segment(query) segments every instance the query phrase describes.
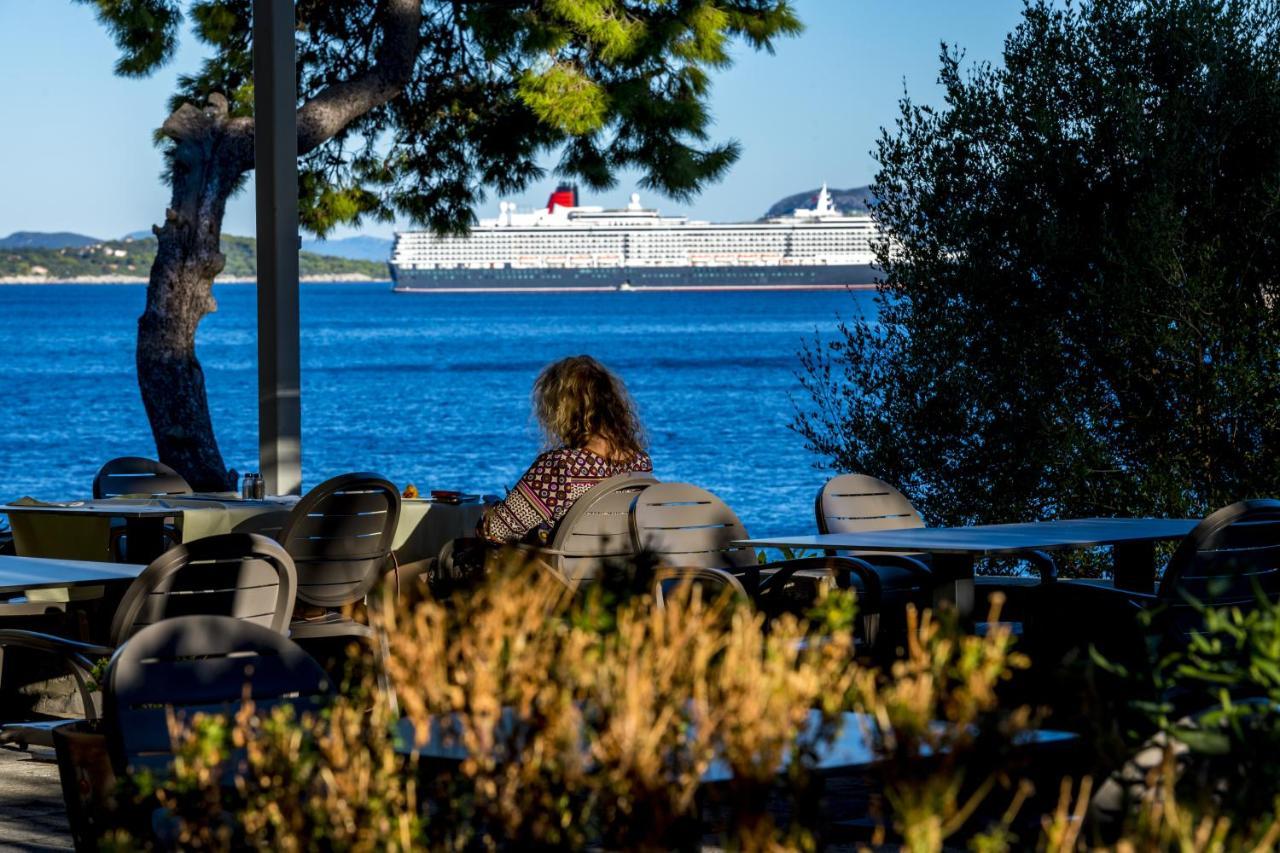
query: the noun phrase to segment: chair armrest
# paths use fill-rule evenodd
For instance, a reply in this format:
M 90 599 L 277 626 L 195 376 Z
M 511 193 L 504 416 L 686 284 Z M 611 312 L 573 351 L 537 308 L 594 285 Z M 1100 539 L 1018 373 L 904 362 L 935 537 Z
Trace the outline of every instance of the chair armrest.
M 722 569 L 707 567 L 663 565 L 654 571 L 652 582 L 655 594 L 665 607 L 665 596 L 662 590 L 663 582 L 671 580 L 691 580 L 702 579 L 716 582 L 732 592 L 735 598 L 749 602 L 751 599 L 740 579 L 732 573 Z
M 760 572 L 775 570 L 767 577 L 762 576 L 760 584 L 760 594 L 766 594 L 774 587 L 785 583 L 799 571 L 812 570 L 827 571 L 841 588 L 848 588 L 850 575 L 855 575 L 862 581 L 864 590 L 859 602 L 859 608 L 865 613 L 878 613 L 881 607 L 882 595 L 882 585 L 873 565 L 861 558 L 846 556 L 827 555 L 794 559 L 765 564 L 758 567 Z
M 11 646 L 71 656 L 77 656 L 88 659 L 91 667 L 93 660 L 111 656 L 115 651 L 114 647 L 86 643 L 55 635 L 19 629 L 0 629 L 0 648 Z
M 95 719 L 100 713 L 89 686 L 95 661 L 109 657 L 116 651 L 111 647 L 85 643 L 53 635 L 17 629 L 0 629 L 0 660 L 6 647 L 24 648 L 59 655 L 67 662 L 70 673 L 73 677 L 88 719 Z
M 1026 552 L 1025 558 L 1038 569 L 1042 584 L 1055 583 L 1058 579 L 1058 569 L 1056 563 L 1050 554 L 1044 551 L 1037 550 Z

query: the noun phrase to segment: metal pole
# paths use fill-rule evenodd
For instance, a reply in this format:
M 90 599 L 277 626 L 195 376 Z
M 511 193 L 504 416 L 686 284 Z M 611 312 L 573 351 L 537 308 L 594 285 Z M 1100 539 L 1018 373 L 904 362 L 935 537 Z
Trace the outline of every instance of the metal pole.
M 299 328 L 296 91 L 294 41 L 295 21 L 293 0 L 254 0 L 253 37 L 255 132 L 260 468 L 269 494 L 298 494 L 301 490 L 300 392 Z

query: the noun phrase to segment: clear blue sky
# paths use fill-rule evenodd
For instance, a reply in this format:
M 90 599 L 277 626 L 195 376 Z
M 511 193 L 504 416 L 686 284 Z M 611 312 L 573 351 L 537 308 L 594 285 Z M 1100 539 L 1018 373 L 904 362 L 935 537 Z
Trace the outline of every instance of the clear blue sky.
M 937 56 L 940 41 L 965 47 L 969 61 L 996 60 L 1004 37 L 1020 17 L 1021 0 L 795 0 L 807 30 L 799 38 L 783 41 L 774 56 L 740 50 L 738 62 L 719 76 L 711 97 L 718 138 L 737 138 L 744 145 L 741 160 L 721 183 L 712 186 L 683 211 L 715 221 L 755 218 L 780 197 L 828 182 L 837 188 L 866 184 L 875 170 L 870 153 L 881 126 L 892 123 L 904 84 L 916 100 L 937 103 Z M 0 0 L 0 112 L 5 118 L 0 135 L 0 237 L 16 230 L 68 230 L 106 238 L 149 227 L 162 218 L 168 196 L 160 180 L 161 162 L 150 135 L 165 117 L 164 106 L 178 72 L 196 67 L 200 47 L 188 41 L 172 64 L 150 79 L 134 80 L 114 77 L 115 48 L 88 6 L 66 0 Z M 228 206 L 226 233 L 253 234 L 252 183 Z M 583 203 L 623 204 L 634 185 L 625 175 L 614 192 Z M 530 206 L 545 203 L 553 177 L 515 201 Z M 645 196 L 644 200 L 672 213 L 680 208 L 668 200 Z M 391 226 L 375 225 L 365 233 L 390 234 Z M 493 215 L 495 198 L 479 214 Z

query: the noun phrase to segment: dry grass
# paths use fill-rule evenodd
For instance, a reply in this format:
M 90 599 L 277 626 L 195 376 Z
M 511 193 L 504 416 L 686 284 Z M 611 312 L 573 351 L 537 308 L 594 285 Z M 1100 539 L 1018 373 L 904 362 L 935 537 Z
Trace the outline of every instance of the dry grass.
M 973 850 L 1002 851 L 1020 843 L 1010 830 L 1031 789 L 997 764 L 974 761 L 1035 723 L 1028 708 L 1001 709 L 997 687 L 1028 662 L 1014 648 L 1014 637 L 998 624 L 984 636 L 964 635 L 948 620 L 911 612 L 906 652 L 886 671 L 859 663 L 853 643 L 854 601 L 844 593 L 826 595 L 806 621 L 786 615 L 766 625 L 761 615 L 728 599 L 704 600 L 701 589 L 689 586 L 660 610 L 647 595 L 612 604 L 601 595 L 574 602 L 553 578 L 514 564 L 460 602 L 433 602 L 384 613 L 391 643 L 387 671 L 419 746 L 442 735 L 463 748 L 466 757 L 452 773 L 419 772 L 395 744 L 389 707 L 371 687 L 343 698 L 321 719 L 295 720 L 285 709 L 261 720 L 248 708 L 237 721 L 203 719 L 186 728 L 176 776 L 159 793 L 182 847 L 203 849 L 358 850 L 558 848 L 654 850 L 698 846 L 708 830 L 699 813 L 699 781 L 715 761 L 728 767 L 730 812 L 717 843 L 743 850 L 815 849 L 824 840 L 812 801 L 814 756 L 836 736 L 842 711 L 864 711 L 868 735 L 882 752 L 882 789 L 889 808 L 880 835 L 913 851 L 937 851 L 963 837 Z M 1169 798 L 1149 804 L 1119 849 L 1266 849 L 1276 841 L 1275 825 L 1233 834 L 1230 824 L 1185 816 Z M 1080 849 L 1082 819 L 1091 784 L 1065 782 L 1057 811 L 1045 816 L 1039 846 L 1049 851 Z M 218 785 L 230 749 L 243 761 L 234 798 Z M 766 806 L 781 797 L 794 804 L 788 821 Z

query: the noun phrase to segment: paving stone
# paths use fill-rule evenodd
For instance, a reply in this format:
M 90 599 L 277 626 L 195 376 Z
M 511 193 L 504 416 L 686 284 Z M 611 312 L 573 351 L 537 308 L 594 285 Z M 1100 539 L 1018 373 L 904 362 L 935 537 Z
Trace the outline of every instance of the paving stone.
M 66 818 L 56 764 L 51 750 L 34 749 L 29 753 L 0 747 L 0 851 L 20 850 L 25 851 L 64 850 L 73 848 Z

